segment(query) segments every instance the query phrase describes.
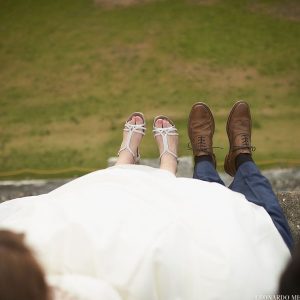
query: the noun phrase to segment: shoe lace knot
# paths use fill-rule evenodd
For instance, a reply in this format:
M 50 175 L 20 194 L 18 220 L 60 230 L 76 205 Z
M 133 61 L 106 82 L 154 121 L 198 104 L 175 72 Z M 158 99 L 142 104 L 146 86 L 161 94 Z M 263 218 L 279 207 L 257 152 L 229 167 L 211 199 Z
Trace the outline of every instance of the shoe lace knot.
M 246 134 L 242 134 L 241 138 L 242 140 L 242 145 L 248 147 L 250 146 L 249 140 L 249 136 Z
M 196 140 L 197 138 L 196 144 L 199 149 L 207 149 L 206 138 L 206 136 L 204 136 L 200 135 L 202 136 L 197 136 Z
M 210 154 L 214 151 L 211 150 L 218 148 L 219 149 L 224 149 L 221 147 L 209 147 L 208 145 L 207 136 L 203 135 L 198 135 L 200 136 L 196 136 L 192 142 L 192 147 L 190 143 L 188 145 L 188 150 L 194 150 L 192 149 L 199 151 L 204 152 L 208 154 Z
M 251 151 L 255 151 L 256 149 L 256 147 L 251 145 L 250 143 L 250 139 L 248 134 L 241 134 L 241 145 L 239 146 L 235 146 L 234 145 L 233 150 L 248 149 Z

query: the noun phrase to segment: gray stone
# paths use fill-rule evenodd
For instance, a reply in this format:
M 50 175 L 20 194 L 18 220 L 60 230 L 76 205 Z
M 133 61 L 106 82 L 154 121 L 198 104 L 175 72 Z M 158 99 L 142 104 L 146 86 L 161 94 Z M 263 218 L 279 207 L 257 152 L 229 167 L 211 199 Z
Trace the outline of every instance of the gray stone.
M 28 196 L 32 196 L 47 193 L 66 183 L 72 179 L 59 179 L 57 180 L 35 180 L 13 181 L 0 181 L 0 203 L 11 199 L 23 197 Z
M 277 195 L 282 208 L 286 216 L 295 242 L 300 242 L 300 194 L 299 190 L 294 192 L 278 192 Z

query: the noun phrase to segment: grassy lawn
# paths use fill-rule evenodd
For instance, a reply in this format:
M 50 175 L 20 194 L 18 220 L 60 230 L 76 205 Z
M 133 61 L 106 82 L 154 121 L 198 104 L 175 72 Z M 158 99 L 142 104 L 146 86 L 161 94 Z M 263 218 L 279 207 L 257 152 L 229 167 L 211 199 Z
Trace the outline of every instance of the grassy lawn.
M 225 150 L 216 150 L 218 162 L 221 166 L 228 148 L 225 126 L 228 113 L 235 100 L 244 99 L 250 103 L 254 120 L 253 143 L 257 149 L 254 156 L 260 166 L 300 166 L 300 3 L 296 0 L 277 1 L 235 0 L 166 0 L 150 1 L 145 4 L 111 8 L 97 6 L 90 0 L 25 0 L 0 0 L 0 179 L 27 177 L 61 177 L 81 174 L 90 169 L 106 167 L 108 157 L 115 155 L 119 146 L 123 122 L 132 111 L 143 111 L 147 118 L 148 132 L 141 147 L 142 157 L 157 157 L 157 151 L 151 132 L 153 117 L 159 114 L 166 114 L 174 120 L 180 132 L 180 155 L 192 155 L 187 149 L 188 140 L 186 128 L 187 118 L 192 104 L 197 101 L 204 101 L 212 108 L 216 121 L 215 146 L 221 146 Z M 38 174 L 24 173 L 14 176 L 15 171 L 27 168 L 37 170 L 56 170 L 63 173 L 42 172 Z M 70 168 L 76 168 L 81 170 L 62 171 Z

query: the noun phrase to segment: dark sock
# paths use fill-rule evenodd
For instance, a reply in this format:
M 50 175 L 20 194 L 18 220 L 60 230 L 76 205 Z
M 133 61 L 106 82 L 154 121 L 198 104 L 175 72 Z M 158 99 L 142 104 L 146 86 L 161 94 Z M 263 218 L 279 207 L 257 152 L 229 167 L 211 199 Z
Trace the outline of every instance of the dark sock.
M 201 156 L 195 156 L 194 158 L 195 166 L 198 162 L 207 161 L 213 164 L 214 166 L 214 162 L 211 155 L 203 155 Z
M 246 153 L 242 153 L 240 154 L 236 157 L 235 161 L 236 171 L 240 166 L 240 165 L 246 162 L 250 161 L 254 162 L 253 161 L 251 154 Z

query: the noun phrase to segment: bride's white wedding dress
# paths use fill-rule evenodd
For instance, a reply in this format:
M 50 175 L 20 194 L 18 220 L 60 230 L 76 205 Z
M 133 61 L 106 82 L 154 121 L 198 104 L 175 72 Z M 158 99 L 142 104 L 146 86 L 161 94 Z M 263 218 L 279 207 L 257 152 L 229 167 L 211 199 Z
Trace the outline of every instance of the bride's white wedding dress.
M 26 233 L 26 242 L 32 247 L 45 270 L 50 284 L 68 291 L 79 299 L 134 300 L 146 300 L 253 299 L 257 296 L 276 293 L 279 277 L 290 255 L 288 249 L 266 211 L 262 208 L 247 201 L 244 196 L 216 183 L 210 183 L 195 179 L 177 178 L 169 172 L 144 166 L 124 165 L 97 171 L 77 179 L 45 195 L 15 199 L 0 205 L 0 227 Z

